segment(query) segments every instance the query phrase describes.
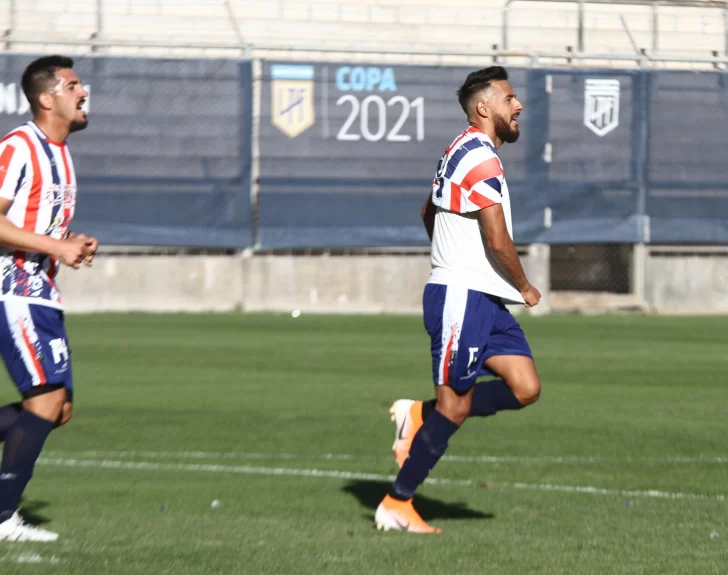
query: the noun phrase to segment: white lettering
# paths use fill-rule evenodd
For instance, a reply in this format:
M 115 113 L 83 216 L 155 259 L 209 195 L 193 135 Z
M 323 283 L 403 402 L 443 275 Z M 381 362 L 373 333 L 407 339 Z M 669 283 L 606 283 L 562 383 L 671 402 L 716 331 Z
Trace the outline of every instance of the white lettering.
M 67 345 L 64 339 L 60 338 L 49 341 L 50 345 L 52 351 L 54 363 L 59 364 L 63 361 L 67 361 L 69 357 Z

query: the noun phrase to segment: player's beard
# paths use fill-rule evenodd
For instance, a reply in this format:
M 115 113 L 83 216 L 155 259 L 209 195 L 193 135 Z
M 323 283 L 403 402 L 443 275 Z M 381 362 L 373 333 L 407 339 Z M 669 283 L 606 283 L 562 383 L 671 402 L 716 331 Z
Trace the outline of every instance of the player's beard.
M 494 128 L 496 137 L 506 143 L 515 143 L 519 137 L 520 133 L 517 125 L 514 127 L 511 126 L 510 119 L 508 120 L 502 116 L 496 116 L 494 119 Z
M 70 132 L 73 133 L 82 130 L 86 128 L 88 124 L 88 119 L 86 118 L 85 117 L 83 121 L 75 121 L 77 120 L 72 121 L 71 126 Z

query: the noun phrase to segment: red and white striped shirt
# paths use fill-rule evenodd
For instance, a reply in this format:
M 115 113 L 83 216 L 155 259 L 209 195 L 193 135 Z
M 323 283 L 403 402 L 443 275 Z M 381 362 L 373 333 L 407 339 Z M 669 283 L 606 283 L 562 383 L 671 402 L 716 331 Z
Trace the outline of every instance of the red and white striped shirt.
M 75 211 L 77 184 L 70 153 L 65 142 L 55 142 L 47 138 L 34 122 L 29 122 L 10 133 L 0 143 L 0 197 L 13 201 L 6 218 L 18 227 L 34 233 L 60 239 L 66 237 Z M 32 253 L 0 248 L 0 263 L 3 273 L 0 300 L 20 297 L 32 303 L 63 309 L 61 296 L 53 281 L 60 265 L 55 259 L 45 254 Z
M 433 236 L 430 283 L 449 285 L 458 285 L 499 297 L 508 302 L 524 303 L 519 291 L 490 254 L 478 221 L 477 212 L 496 204 L 502 204 L 509 236 L 513 237 L 509 194 L 502 164 L 493 143 L 483 131 L 475 127 L 471 127 L 457 137 L 445 152 L 439 163 L 432 189 L 432 201 L 437 208 Z

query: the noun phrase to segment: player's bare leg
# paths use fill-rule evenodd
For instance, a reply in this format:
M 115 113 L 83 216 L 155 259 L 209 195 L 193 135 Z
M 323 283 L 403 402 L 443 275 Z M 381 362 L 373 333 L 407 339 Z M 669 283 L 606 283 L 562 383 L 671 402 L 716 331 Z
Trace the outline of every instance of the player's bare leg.
M 60 414 L 56 422 L 56 427 L 60 427 L 66 424 L 71 420 L 73 413 L 73 405 L 71 401 L 66 401 L 63 406 Z
M 436 386 L 436 410 L 458 426 L 462 425 L 470 415 L 474 390 L 475 386 L 471 387 L 465 394 L 459 394 L 453 390 L 449 385 Z
M 541 381 L 532 358 L 526 356 L 512 355 L 496 355 L 485 360 L 485 366 L 492 372 L 501 377 L 519 402 L 524 407 L 539 400 L 541 392 Z
M 64 419 L 64 406 L 68 405 L 66 388 L 62 387 L 23 400 L 23 408 L 5 437 L 2 461 L 0 465 L 0 541 L 56 541 L 58 534 L 28 525 L 20 516 L 18 510 L 21 497 L 33 474 L 35 463 L 39 456 L 46 439 L 58 422 Z M 70 409 L 66 408 L 65 420 L 70 419 Z

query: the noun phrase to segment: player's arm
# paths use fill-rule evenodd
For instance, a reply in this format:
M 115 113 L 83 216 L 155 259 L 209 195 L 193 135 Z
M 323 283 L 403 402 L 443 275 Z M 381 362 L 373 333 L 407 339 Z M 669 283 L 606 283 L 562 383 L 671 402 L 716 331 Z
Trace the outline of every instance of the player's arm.
M 78 240 L 57 240 L 50 237 L 22 229 L 14 225 L 7 217 L 16 195 L 25 182 L 27 167 L 30 162 L 30 153 L 25 142 L 21 138 L 11 137 L 0 144 L 0 245 L 16 250 L 48 254 L 73 267 L 77 267 L 83 259 L 85 250 L 85 242 Z
M 501 204 L 497 203 L 478 211 L 478 217 L 481 228 L 485 234 L 488 247 L 500 266 L 515 284 L 521 293 L 528 307 L 538 304 L 541 296 L 537 289 L 530 284 L 524 271 L 514 243 L 508 232 L 504 212 Z
M 86 256 L 86 241 L 79 238 L 71 240 L 57 240 L 47 236 L 38 234 L 19 228 L 9 221 L 6 216 L 12 204 L 12 200 L 2 197 L 0 201 L 0 245 L 15 250 L 42 253 L 56 257 L 62 262 L 77 269 Z
M 422 220 L 430 241 L 432 241 L 434 230 L 436 207 L 432 201 L 432 193 L 429 193 L 426 201 L 421 210 L 421 214 Z

